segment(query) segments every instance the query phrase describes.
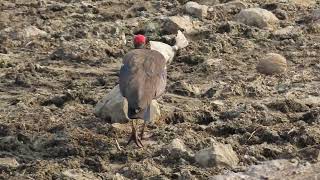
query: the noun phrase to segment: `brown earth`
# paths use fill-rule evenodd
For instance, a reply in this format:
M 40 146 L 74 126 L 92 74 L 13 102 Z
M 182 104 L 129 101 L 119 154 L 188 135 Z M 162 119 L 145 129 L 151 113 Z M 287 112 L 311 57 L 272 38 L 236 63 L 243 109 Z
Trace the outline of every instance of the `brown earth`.
M 15 157 L 21 166 L 7 169 L 0 168 L 1 179 L 60 179 L 65 177 L 61 173 L 69 169 L 81 169 L 98 178 L 109 179 L 113 174 L 118 173 L 127 178 L 177 179 L 186 170 L 194 177 L 204 179 L 222 173 L 225 169 L 213 168 L 201 168 L 193 159 L 169 156 L 163 148 L 174 139 L 179 137 L 193 153 L 209 146 L 214 141 L 231 144 L 240 159 L 239 167 L 227 169 L 236 172 L 243 168 L 262 161 L 286 158 L 292 158 L 313 163 L 319 161 L 320 125 L 320 102 L 319 98 L 320 80 L 320 33 L 313 28 L 310 13 L 320 7 L 320 3 L 311 1 L 291 1 L 280 3 L 275 0 L 244 0 L 245 7 L 262 7 L 275 13 L 280 20 L 280 27 L 293 26 L 300 30 L 287 35 L 276 35 L 272 32 L 251 27 L 231 21 L 243 6 L 223 7 L 213 5 L 227 2 L 227 0 L 208 1 L 204 0 L 198 2 L 212 4 L 208 17 L 198 22 L 200 27 L 195 33 L 187 35 L 191 42 L 189 46 L 178 53 L 173 62 L 168 68 L 169 73 L 167 91 L 160 101 L 162 113 L 161 121 L 147 127 L 149 138 L 145 141 L 146 147 L 139 149 L 132 145 L 119 152 L 114 145 L 112 129 L 108 121 L 101 120 L 93 115 L 93 107 L 101 98 L 117 84 L 118 74 L 122 56 L 132 48 L 131 37 L 136 32 L 145 32 L 150 40 L 157 40 L 172 44 L 173 42 L 164 37 L 159 16 L 169 16 L 183 13 L 184 0 L 157 1 L 103 0 L 82 1 L 78 0 L 29 0 L 0 0 L 0 157 Z M 255 64 L 269 52 L 279 53 L 288 59 L 288 71 L 285 75 L 267 76 L 257 73 Z M 23 30 L 31 25 L 48 33 L 32 36 Z M 119 136 L 121 146 L 126 144 L 130 130 L 129 123 Z M 126 35 L 127 45 L 123 44 L 122 34 Z

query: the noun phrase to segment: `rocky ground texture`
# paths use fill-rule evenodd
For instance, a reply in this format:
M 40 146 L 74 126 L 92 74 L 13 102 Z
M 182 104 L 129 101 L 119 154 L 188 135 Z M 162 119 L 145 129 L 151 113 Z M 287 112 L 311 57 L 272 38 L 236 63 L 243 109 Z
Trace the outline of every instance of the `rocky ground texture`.
M 151 1 L 135 0 L 0 0 L 0 179 L 187 179 L 254 179 L 265 178 L 312 179 L 319 178 L 320 144 L 320 2 L 316 0 L 244 0 L 240 1 L 218 0 L 196 0 L 194 4 L 185 0 Z M 173 45 L 175 32 L 182 29 L 190 42 L 189 46 L 178 53 L 168 68 L 168 78 L 167 93 L 158 101 L 161 111 L 161 119 L 148 127 L 144 148 L 140 149 L 132 145 L 118 151 L 114 144 L 115 131 L 117 131 L 120 145 L 125 146 L 130 132 L 129 124 L 111 125 L 110 120 L 94 117 L 94 107 L 117 83 L 122 56 L 132 48 L 132 34 L 145 33 L 150 40 L 159 41 Z M 269 64 L 262 60 L 271 58 L 270 53 L 281 54 L 281 61 L 271 60 Z M 272 64 L 280 66 L 263 70 L 263 66 Z

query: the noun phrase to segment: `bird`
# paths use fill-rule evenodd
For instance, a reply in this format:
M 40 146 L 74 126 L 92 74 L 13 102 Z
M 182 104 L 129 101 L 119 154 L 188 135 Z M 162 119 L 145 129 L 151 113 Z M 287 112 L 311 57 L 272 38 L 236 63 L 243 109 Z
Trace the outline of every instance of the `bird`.
M 134 36 L 134 49 L 124 55 L 122 65 L 120 69 L 119 80 L 119 85 L 122 96 L 126 98 L 128 102 L 128 116 L 131 121 L 132 130 L 131 135 L 127 144 L 128 146 L 132 140 L 137 146 L 141 148 L 144 146 L 141 140 L 143 140 L 145 127 L 147 122 L 151 122 L 152 118 L 150 115 L 151 107 L 151 103 L 153 99 L 158 99 L 165 92 L 167 79 L 167 70 L 165 57 L 159 52 L 154 50 L 145 49 L 146 43 L 146 38 L 143 34 L 139 34 Z M 143 119 L 144 123 L 139 138 L 136 127 L 134 121 L 138 119 Z

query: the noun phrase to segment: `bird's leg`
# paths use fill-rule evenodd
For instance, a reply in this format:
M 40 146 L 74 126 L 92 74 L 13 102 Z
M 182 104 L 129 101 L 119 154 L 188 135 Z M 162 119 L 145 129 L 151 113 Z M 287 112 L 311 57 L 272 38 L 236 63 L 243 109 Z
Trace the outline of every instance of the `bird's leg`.
M 151 105 L 149 105 L 146 110 L 145 109 L 143 120 L 144 118 L 144 122 L 140 135 L 140 137 L 143 141 L 144 137 L 144 132 L 146 124 L 146 123 L 151 121 L 152 120 L 151 117 Z
M 128 146 L 132 140 L 134 141 L 137 146 L 141 148 L 142 146 L 143 148 L 143 145 L 140 139 L 137 134 L 136 128 L 133 121 L 135 120 L 132 120 L 132 131 L 131 136 L 127 144 Z
M 145 139 L 144 138 L 144 132 L 146 124 L 146 121 L 144 121 L 144 123 L 142 127 L 142 129 L 140 135 L 141 140 Z

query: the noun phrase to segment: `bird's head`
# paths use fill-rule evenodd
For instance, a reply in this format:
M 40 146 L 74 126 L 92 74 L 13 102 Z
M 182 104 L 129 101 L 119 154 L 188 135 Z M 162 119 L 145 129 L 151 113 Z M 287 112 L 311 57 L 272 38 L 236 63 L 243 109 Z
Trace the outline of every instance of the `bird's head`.
M 138 34 L 139 35 L 135 35 L 134 38 L 134 46 L 136 49 L 140 49 L 144 48 L 144 47 L 146 43 L 146 37 L 144 35 Z

